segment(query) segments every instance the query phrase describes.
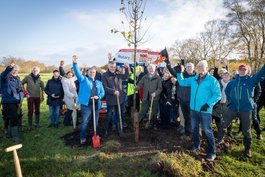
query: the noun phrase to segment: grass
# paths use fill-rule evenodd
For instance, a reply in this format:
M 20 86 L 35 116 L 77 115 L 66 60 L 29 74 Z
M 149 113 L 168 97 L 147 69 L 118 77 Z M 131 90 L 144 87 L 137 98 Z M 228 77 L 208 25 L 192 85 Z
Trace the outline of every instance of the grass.
M 202 162 L 193 158 L 192 156 L 185 154 L 158 152 L 151 158 L 147 158 L 140 156 L 127 156 L 126 153 L 120 153 L 116 151 L 104 152 L 103 149 L 99 150 L 95 150 L 91 147 L 81 148 L 72 148 L 64 145 L 63 141 L 60 137 L 68 133 L 72 132 L 72 127 L 59 127 L 59 129 L 50 128 L 46 128 L 49 122 L 48 109 L 45 101 L 41 105 L 41 128 L 28 132 L 22 133 L 23 147 L 18 150 L 23 176 L 34 177 L 40 176 L 45 177 L 61 177 L 65 176 L 74 177 L 101 177 L 105 176 L 122 177 L 138 176 L 147 177 L 152 176 L 156 177 L 167 174 L 172 176 L 256 176 L 254 177 L 265 176 L 265 145 L 264 141 L 259 141 L 255 139 L 255 134 L 253 130 L 253 157 L 249 159 L 242 156 L 243 147 L 241 143 L 239 146 L 235 145 L 230 153 L 223 153 L 218 156 L 218 159 L 214 165 L 214 172 L 204 171 L 201 165 Z M 0 117 L 0 177 L 11 177 L 16 176 L 12 153 L 3 152 L 5 148 L 13 145 L 12 141 L 4 136 L 3 131 L 3 122 Z M 113 140 L 109 140 L 102 145 L 106 148 L 113 149 L 119 148 L 121 144 Z M 27 125 L 27 104 L 24 100 L 23 107 L 23 126 Z M 47 79 L 51 78 L 52 74 L 46 74 L 41 76 L 46 83 Z M 262 113 L 263 122 L 262 127 L 264 127 L 264 110 Z M 237 139 L 243 139 L 241 134 Z M 24 78 L 25 74 L 21 74 L 21 78 Z M 160 168 L 162 164 L 164 168 Z

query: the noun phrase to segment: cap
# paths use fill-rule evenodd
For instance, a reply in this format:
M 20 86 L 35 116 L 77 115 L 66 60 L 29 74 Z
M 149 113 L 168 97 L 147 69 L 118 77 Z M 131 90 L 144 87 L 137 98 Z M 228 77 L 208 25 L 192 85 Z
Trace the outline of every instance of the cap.
M 244 69 L 246 70 L 248 68 L 246 64 L 240 64 L 238 68 L 239 70 Z

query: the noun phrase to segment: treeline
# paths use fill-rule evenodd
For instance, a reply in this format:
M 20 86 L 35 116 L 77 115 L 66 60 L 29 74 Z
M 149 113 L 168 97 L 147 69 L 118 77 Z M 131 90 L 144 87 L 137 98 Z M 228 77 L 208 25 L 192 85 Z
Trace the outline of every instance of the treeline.
M 0 71 L 2 71 L 9 65 L 11 61 L 15 61 L 16 63 L 20 68 L 20 72 L 23 73 L 27 73 L 31 72 L 32 67 L 34 66 L 38 66 L 40 69 L 42 73 L 49 73 L 53 71 L 55 69 L 59 67 L 54 65 L 48 66 L 47 66 L 43 63 L 38 62 L 40 61 L 32 60 L 25 60 L 20 58 L 16 58 L 11 56 L 8 57 L 2 57 L 0 61 L 1 66 L 0 67 Z
M 217 19 L 207 22 L 203 31 L 196 36 L 196 37 L 183 40 L 177 40 L 170 48 L 172 58 L 176 60 L 183 59 L 196 63 L 200 60 L 207 60 L 211 65 L 215 65 L 216 62 L 222 62 L 228 59 L 243 59 L 252 67 L 253 71 L 257 71 L 265 62 L 265 0 L 223 0 L 223 4 L 227 11 L 226 18 L 224 19 Z

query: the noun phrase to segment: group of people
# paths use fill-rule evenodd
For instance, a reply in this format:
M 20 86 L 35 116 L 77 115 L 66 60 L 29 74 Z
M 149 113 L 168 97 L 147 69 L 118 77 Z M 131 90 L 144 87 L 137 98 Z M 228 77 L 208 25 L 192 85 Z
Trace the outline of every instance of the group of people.
M 196 72 L 193 63 L 184 63 L 184 60 L 176 66 L 171 65 L 167 51 L 163 50 L 161 54 L 167 66 L 162 68 L 148 62 L 143 66 L 131 67 L 127 64 L 118 66 L 115 60 L 109 60 L 107 67 L 107 72 L 99 73 L 94 66 L 81 71 L 78 66 L 78 58 L 75 54 L 72 58 L 73 65 L 71 70 L 65 73 L 62 60 L 58 69 L 53 71 L 53 75 L 45 86 L 40 76 L 38 67 L 33 67 L 31 73 L 21 80 L 18 76 L 19 67 L 13 62 L 1 73 L 1 90 L 5 133 L 15 141 L 19 141 L 19 130 L 22 111 L 21 106 L 24 96 L 28 100 L 28 129 L 33 130 L 33 113 L 35 113 L 35 128 L 40 127 L 40 105 L 44 98 L 44 93 L 47 93 L 47 104 L 49 108 L 50 123 L 48 127 L 59 127 L 60 109 L 64 103 L 67 109 L 64 116 L 64 125 L 76 124 L 78 104 L 80 105 L 82 121 L 80 127 L 80 144 L 84 145 L 87 141 L 87 128 L 94 112 L 97 130 L 98 126 L 99 111 L 102 99 L 106 99 L 107 109 L 107 118 L 104 135 L 107 138 L 111 132 L 110 127 L 119 133 L 122 129 L 127 127 L 126 117 L 130 117 L 133 101 L 136 101 L 136 109 L 139 113 L 139 124 L 150 120 L 150 128 L 156 130 L 160 127 L 166 129 L 180 117 L 180 124 L 177 130 L 187 138 L 193 137 L 193 152 L 197 153 L 200 148 L 200 142 L 202 129 L 206 136 L 208 144 L 207 160 L 214 160 L 216 156 L 216 143 L 222 143 L 225 135 L 231 135 L 231 121 L 236 118 L 240 118 L 240 129 L 244 137 L 244 155 L 251 158 L 251 128 L 252 122 L 256 131 L 258 140 L 262 138 L 261 133 L 259 112 L 265 104 L 265 65 L 256 74 L 252 75 L 250 67 L 244 64 L 239 65 L 237 74 L 231 77 L 226 66 L 218 71 L 218 66 L 209 69 L 207 61 L 203 60 L 199 61 Z M 218 134 L 215 141 L 212 128 L 212 119 L 215 120 Z M 136 87 L 134 87 L 134 79 L 136 79 Z M 136 100 L 132 98 L 136 93 Z

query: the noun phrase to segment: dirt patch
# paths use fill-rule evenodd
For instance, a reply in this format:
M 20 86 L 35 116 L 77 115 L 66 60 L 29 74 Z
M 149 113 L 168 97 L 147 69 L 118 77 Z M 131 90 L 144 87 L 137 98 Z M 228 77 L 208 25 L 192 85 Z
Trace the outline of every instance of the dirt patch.
M 139 143 L 137 144 L 134 143 L 134 133 L 132 128 L 128 128 L 124 129 L 124 133 L 119 136 L 117 132 L 111 130 L 109 137 L 105 138 L 103 137 L 104 133 L 104 129 L 102 126 L 99 130 L 99 134 L 101 138 L 101 146 L 98 150 L 102 152 L 109 153 L 119 153 L 127 157 L 135 157 L 144 158 L 147 160 L 152 158 L 152 156 L 158 152 L 179 152 L 179 153 L 183 152 L 192 156 L 196 159 L 202 162 L 202 166 L 205 171 L 214 172 L 214 167 L 218 160 L 218 154 L 225 152 L 231 152 L 231 144 L 239 144 L 239 141 L 232 138 L 226 138 L 224 143 L 217 145 L 217 159 L 213 162 L 209 162 L 205 160 L 207 147 L 206 142 L 206 138 L 203 136 L 201 143 L 201 148 L 198 154 L 191 153 L 192 145 L 192 137 L 185 137 L 181 136 L 177 130 L 177 126 L 172 126 L 168 129 L 164 129 L 158 128 L 158 130 L 146 129 L 142 125 L 139 132 Z M 62 137 L 64 140 L 66 145 L 75 148 L 80 148 L 80 132 L 79 127 L 74 131 L 69 133 Z M 92 141 L 91 140 L 93 134 L 93 130 L 88 130 L 87 142 L 85 147 L 91 146 Z

